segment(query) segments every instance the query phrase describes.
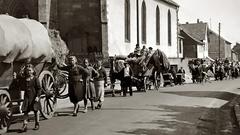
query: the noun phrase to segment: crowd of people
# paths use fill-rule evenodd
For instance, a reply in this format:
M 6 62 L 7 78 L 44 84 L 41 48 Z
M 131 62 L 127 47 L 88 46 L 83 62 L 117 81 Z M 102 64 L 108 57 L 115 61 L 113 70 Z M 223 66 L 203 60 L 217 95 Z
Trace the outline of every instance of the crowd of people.
M 104 90 L 108 85 L 107 74 L 106 70 L 102 65 L 102 60 L 97 60 L 97 63 L 93 66 L 91 66 L 88 59 L 84 59 L 82 65 L 78 64 L 76 56 L 70 56 L 68 59 L 68 65 L 62 66 L 57 64 L 57 68 L 68 72 L 68 92 L 69 98 L 74 107 L 73 108 L 72 116 L 77 116 L 80 108 L 79 102 L 84 100 L 84 106 L 83 113 L 88 113 L 88 103 L 90 102 L 92 110 L 101 109 L 104 101 Z M 28 61 L 21 70 L 17 76 L 14 72 L 14 78 L 13 82 L 16 82 L 17 80 L 21 80 L 21 89 L 25 91 L 24 96 L 24 101 L 22 106 L 22 110 L 24 114 L 23 125 L 21 131 L 26 132 L 27 131 L 28 117 L 28 112 L 33 111 L 35 115 L 35 130 L 38 130 L 40 126 L 39 123 L 39 111 L 41 107 L 39 100 L 41 93 L 42 87 L 41 89 L 40 83 L 36 76 L 33 65 Z M 239 75 L 240 67 L 238 62 L 232 62 L 227 59 L 223 60 L 222 59 L 218 59 L 213 62 L 207 64 L 201 59 L 197 59 L 189 61 L 189 68 L 192 75 L 192 79 L 193 83 L 201 83 L 205 81 L 208 81 L 210 77 L 214 77 L 216 80 L 220 80 L 232 78 L 237 78 Z M 126 96 L 128 89 L 131 97 L 133 95 L 132 86 L 132 80 L 133 72 L 131 68 L 127 62 L 124 62 L 124 66 L 119 73 L 122 79 L 121 82 L 123 96 Z M 176 85 L 180 81 L 179 85 L 183 83 L 185 76 L 185 70 L 181 66 L 177 71 L 173 67 L 168 71 Z M 140 58 L 143 54 L 147 56 L 152 54 L 153 48 L 149 46 L 148 50 L 144 45 L 141 50 L 138 44 L 132 54 L 133 55 Z M 178 80 L 177 74 L 181 74 L 181 80 Z
M 193 83 L 199 83 L 206 82 L 210 82 L 209 80 L 212 78 L 216 79 L 214 80 L 219 80 L 221 81 L 225 79 L 231 79 L 238 78 L 239 76 L 240 67 L 239 62 L 231 61 L 227 58 L 225 59 L 217 59 L 213 61 L 207 63 L 202 59 L 197 59 L 189 61 L 189 68 L 192 75 L 192 79 Z
M 107 85 L 107 74 L 105 69 L 102 65 L 102 61 L 98 60 L 94 66 L 90 66 L 88 59 L 84 59 L 82 65 L 78 65 L 76 56 L 70 56 L 68 59 L 68 66 L 63 66 L 57 65 L 57 69 L 68 71 L 68 77 L 69 81 L 68 82 L 69 86 L 68 91 L 69 98 L 71 102 L 74 106 L 73 111 L 73 116 L 77 116 L 79 108 L 79 102 L 84 100 L 84 108 L 83 113 L 87 113 L 88 109 L 88 101 L 90 101 L 91 106 L 92 110 L 101 109 L 104 101 L 104 89 Z M 13 83 L 21 82 L 21 90 L 24 90 L 24 99 L 23 104 L 21 108 L 24 114 L 23 125 L 20 132 L 26 132 L 28 123 L 28 112 L 33 111 L 35 115 L 35 126 L 34 130 L 38 130 L 40 128 L 39 121 L 39 111 L 41 108 L 40 100 L 39 100 L 42 90 L 40 83 L 35 73 L 35 69 L 29 60 L 21 69 L 20 73 L 14 73 L 13 78 Z M 98 104 L 95 106 L 95 102 Z

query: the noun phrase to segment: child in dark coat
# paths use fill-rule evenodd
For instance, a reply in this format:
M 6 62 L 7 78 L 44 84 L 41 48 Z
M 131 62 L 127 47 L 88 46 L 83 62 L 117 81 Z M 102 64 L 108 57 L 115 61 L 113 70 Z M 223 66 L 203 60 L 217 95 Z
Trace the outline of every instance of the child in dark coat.
M 39 100 L 39 98 L 41 94 L 41 88 L 40 83 L 36 76 L 34 74 L 34 70 L 32 65 L 30 63 L 24 70 L 24 74 L 23 87 L 25 92 L 24 93 L 24 99 L 23 103 L 22 110 L 24 114 L 24 119 L 23 123 L 22 132 L 26 132 L 27 130 L 28 117 L 28 113 L 31 111 L 34 111 L 35 121 L 35 128 L 33 129 L 38 130 L 39 128 L 39 111 L 41 108 Z

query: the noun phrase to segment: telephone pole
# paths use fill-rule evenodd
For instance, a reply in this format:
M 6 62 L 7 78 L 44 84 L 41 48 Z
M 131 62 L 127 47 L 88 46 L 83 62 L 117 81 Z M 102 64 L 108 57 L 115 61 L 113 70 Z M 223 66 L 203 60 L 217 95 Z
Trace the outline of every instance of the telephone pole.
M 219 58 L 221 58 L 221 47 L 220 49 L 221 45 L 221 35 L 220 37 L 221 29 L 221 23 L 219 23 L 219 39 L 218 37 L 219 41 Z

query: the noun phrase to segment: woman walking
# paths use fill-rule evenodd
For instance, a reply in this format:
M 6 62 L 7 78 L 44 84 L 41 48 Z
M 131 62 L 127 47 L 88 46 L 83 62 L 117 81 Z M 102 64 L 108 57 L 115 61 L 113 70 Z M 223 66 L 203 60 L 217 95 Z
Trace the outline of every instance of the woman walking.
M 85 108 L 83 112 L 86 113 L 87 111 L 87 107 L 88 101 L 89 99 L 91 103 L 91 107 L 93 111 L 95 108 L 93 101 L 96 97 L 96 95 L 93 77 L 98 77 L 99 75 L 97 71 L 92 67 L 89 64 L 89 63 L 88 59 L 84 59 L 83 64 L 84 69 L 87 70 L 87 74 L 83 74 L 83 79 L 84 95 L 84 106 Z
M 75 56 L 70 56 L 69 59 L 69 65 L 64 67 L 59 67 L 59 69 L 64 70 L 69 72 L 69 89 L 68 91 L 70 100 L 74 105 L 73 116 L 77 116 L 77 115 L 79 108 L 79 102 L 84 99 L 84 94 L 83 81 L 82 76 L 88 76 L 89 74 L 88 70 L 79 65 L 77 65 L 77 60 Z
M 41 88 L 39 80 L 38 80 L 34 74 L 34 70 L 32 65 L 31 64 L 27 64 L 29 65 L 24 69 L 24 80 L 22 81 L 24 90 L 25 91 L 24 95 L 24 99 L 23 103 L 22 110 L 24 114 L 24 117 L 23 126 L 21 130 L 22 132 L 26 132 L 27 130 L 28 118 L 28 114 L 30 111 L 34 111 L 35 121 L 35 126 L 34 130 L 38 130 L 39 128 L 39 111 L 41 108 L 39 101 L 39 98 L 41 94 Z
M 103 61 L 99 60 L 98 59 L 97 64 L 95 68 L 98 73 L 99 73 L 99 76 L 96 78 L 95 78 L 94 82 L 95 86 L 97 99 L 98 101 L 98 106 L 97 104 L 96 109 L 101 109 L 104 99 L 104 87 L 108 86 L 107 85 L 107 75 L 106 71 L 104 67 L 102 67 L 102 62 Z

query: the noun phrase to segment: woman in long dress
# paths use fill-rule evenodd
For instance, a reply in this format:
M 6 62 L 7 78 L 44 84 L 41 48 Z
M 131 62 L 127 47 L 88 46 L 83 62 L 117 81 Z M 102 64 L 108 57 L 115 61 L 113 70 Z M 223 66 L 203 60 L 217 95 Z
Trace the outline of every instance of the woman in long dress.
M 83 64 L 84 69 L 87 70 L 87 74 L 83 74 L 83 79 L 84 95 L 84 104 L 85 108 L 83 112 L 85 113 L 87 112 L 87 108 L 88 100 L 90 100 L 92 109 L 93 110 L 95 109 L 94 102 L 95 97 L 96 99 L 96 94 L 95 89 L 94 82 L 93 78 L 99 76 L 98 72 L 92 67 L 89 64 L 89 63 L 88 59 L 84 59 Z
M 68 90 L 70 100 L 74 105 L 73 116 L 77 116 L 77 114 L 79 107 L 79 102 L 83 100 L 85 96 L 84 95 L 84 90 L 83 85 L 84 87 L 84 82 L 82 78 L 82 76 L 89 76 L 89 71 L 82 67 L 83 66 L 77 65 L 77 60 L 75 56 L 70 56 L 69 59 L 69 65 L 64 67 L 58 67 L 62 70 L 68 71 L 69 73 L 69 92 Z

